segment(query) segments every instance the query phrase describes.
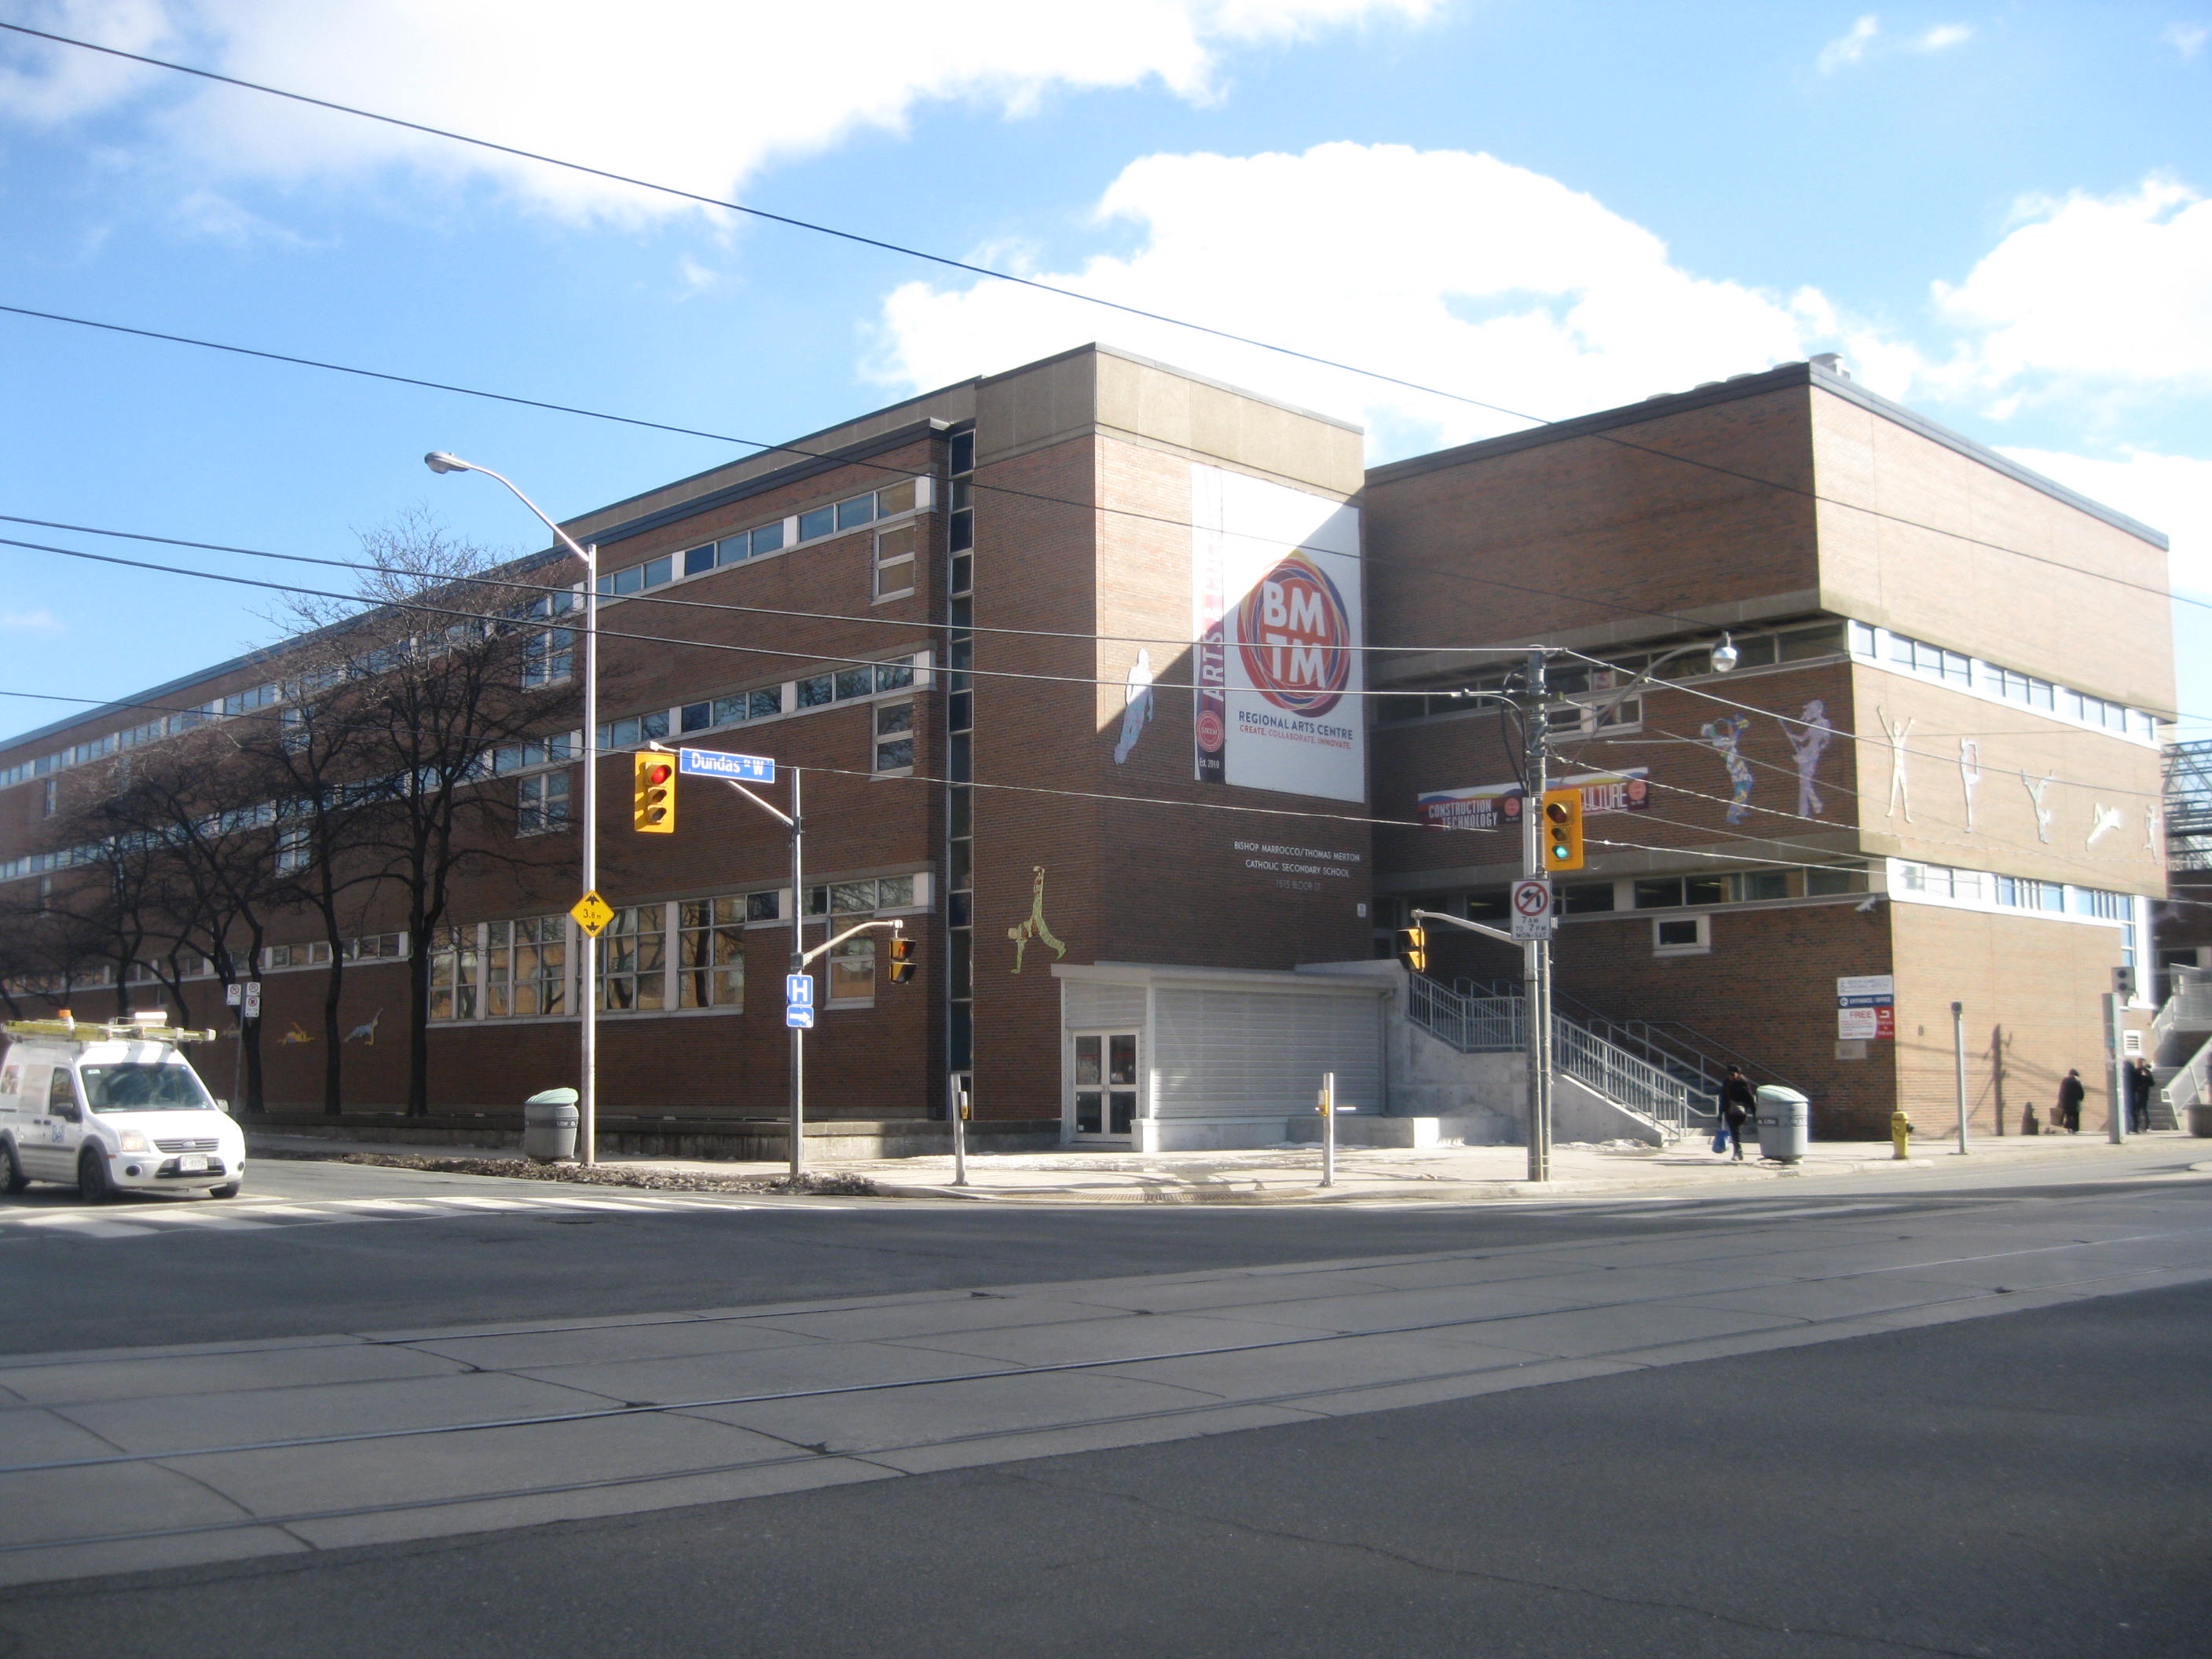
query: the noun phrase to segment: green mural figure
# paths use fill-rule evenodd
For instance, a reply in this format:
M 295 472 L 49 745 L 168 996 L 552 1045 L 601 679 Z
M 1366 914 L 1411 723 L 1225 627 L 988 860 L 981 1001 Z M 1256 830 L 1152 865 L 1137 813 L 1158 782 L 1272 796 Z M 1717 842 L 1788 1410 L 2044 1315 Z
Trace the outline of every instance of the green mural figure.
M 1044 910 L 1045 867 L 1034 866 L 1033 900 L 1030 915 L 1024 921 L 1007 930 L 1007 936 L 1017 946 L 1012 974 L 1020 975 L 1028 941 L 1036 939 L 1051 947 L 1057 958 L 1065 958 L 1067 946 L 1053 934 L 1045 919 Z

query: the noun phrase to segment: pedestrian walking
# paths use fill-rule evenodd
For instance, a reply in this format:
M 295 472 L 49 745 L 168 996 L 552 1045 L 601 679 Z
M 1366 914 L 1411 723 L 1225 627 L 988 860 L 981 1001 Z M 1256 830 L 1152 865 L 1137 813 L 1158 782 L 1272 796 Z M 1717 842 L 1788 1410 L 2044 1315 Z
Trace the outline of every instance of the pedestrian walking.
M 2126 1077 L 2129 1102 L 2129 1128 L 2131 1133 L 2147 1133 L 2150 1127 L 2151 1103 L 2155 1085 L 2154 1072 L 2146 1057 L 2139 1055 L 2128 1066 Z
M 1727 1068 L 1722 1090 L 1721 1113 L 1726 1137 L 1733 1145 L 1734 1161 L 1743 1161 L 1742 1125 L 1755 1114 L 1756 1098 L 1752 1086 L 1739 1067 L 1732 1064 Z M 1716 1151 L 1720 1150 L 1717 1137 Z
M 2086 1096 L 2086 1090 L 2077 1069 L 2070 1069 L 2059 1085 L 2055 1115 L 2069 1133 L 2079 1133 L 2081 1107 Z

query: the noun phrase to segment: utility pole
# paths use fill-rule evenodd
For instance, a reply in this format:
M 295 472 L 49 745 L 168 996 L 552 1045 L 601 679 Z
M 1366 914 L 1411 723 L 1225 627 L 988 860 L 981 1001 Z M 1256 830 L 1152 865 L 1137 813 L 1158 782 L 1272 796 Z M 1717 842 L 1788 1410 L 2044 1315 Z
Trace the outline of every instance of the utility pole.
M 1528 1077 L 1528 1180 L 1536 1183 L 1550 1180 L 1552 1082 L 1550 1060 L 1550 936 L 1547 933 L 1524 945 L 1525 1057 Z M 1545 651 L 1535 647 L 1528 653 L 1524 702 L 1524 793 L 1522 807 L 1524 876 L 1540 879 L 1547 873 L 1540 820 L 1547 781 L 1548 722 Z

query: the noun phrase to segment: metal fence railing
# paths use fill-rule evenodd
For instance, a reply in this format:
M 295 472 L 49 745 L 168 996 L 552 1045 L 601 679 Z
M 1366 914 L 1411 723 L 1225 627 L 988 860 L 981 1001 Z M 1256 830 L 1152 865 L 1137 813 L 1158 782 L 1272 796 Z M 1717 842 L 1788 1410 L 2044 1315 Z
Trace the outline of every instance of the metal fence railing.
M 1640 1113 L 1676 1134 L 1687 1133 L 1692 1127 L 1692 1091 L 1688 1085 L 1575 1022 L 1555 1013 L 1553 1024 L 1553 1066 L 1609 1100 Z M 1468 995 L 1417 973 L 1408 976 L 1408 1013 L 1413 1023 L 1462 1053 L 1516 1052 L 1525 1047 L 1522 998 L 1510 995 Z
M 1556 1014 L 1553 1024 L 1553 1065 L 1607 1098 L 1639 1112 L 1679 1135 L 1690 1130 L 1691 1090 L 1670 1074 Z
M 1513 1052 L 1523 1047 L 1520 999 L 1512 996 L 1463 994 L 1419 973 L 1408 975 L 1409 1015 L 1414 1023 L 1462 1053 Z

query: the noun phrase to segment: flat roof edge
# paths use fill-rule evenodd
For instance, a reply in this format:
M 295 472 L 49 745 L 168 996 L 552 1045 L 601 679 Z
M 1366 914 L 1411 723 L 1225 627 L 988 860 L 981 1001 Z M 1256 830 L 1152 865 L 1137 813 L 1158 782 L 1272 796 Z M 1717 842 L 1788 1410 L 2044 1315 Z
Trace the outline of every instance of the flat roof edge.
M 1683 392 L 1657 396 L 1631 404 L 1551 422 L 1370 469 L 1366 482 L 1372 487 L 1443 468 L 1643 423 L 1668 416 L 1802 386 L 1832 394 L 2166 551 L 2171 551 L 2168 535 L 2027 468 L 1996 450 L 1954 431 L 1847 378 L 1807 362 L 1795 362 Z

